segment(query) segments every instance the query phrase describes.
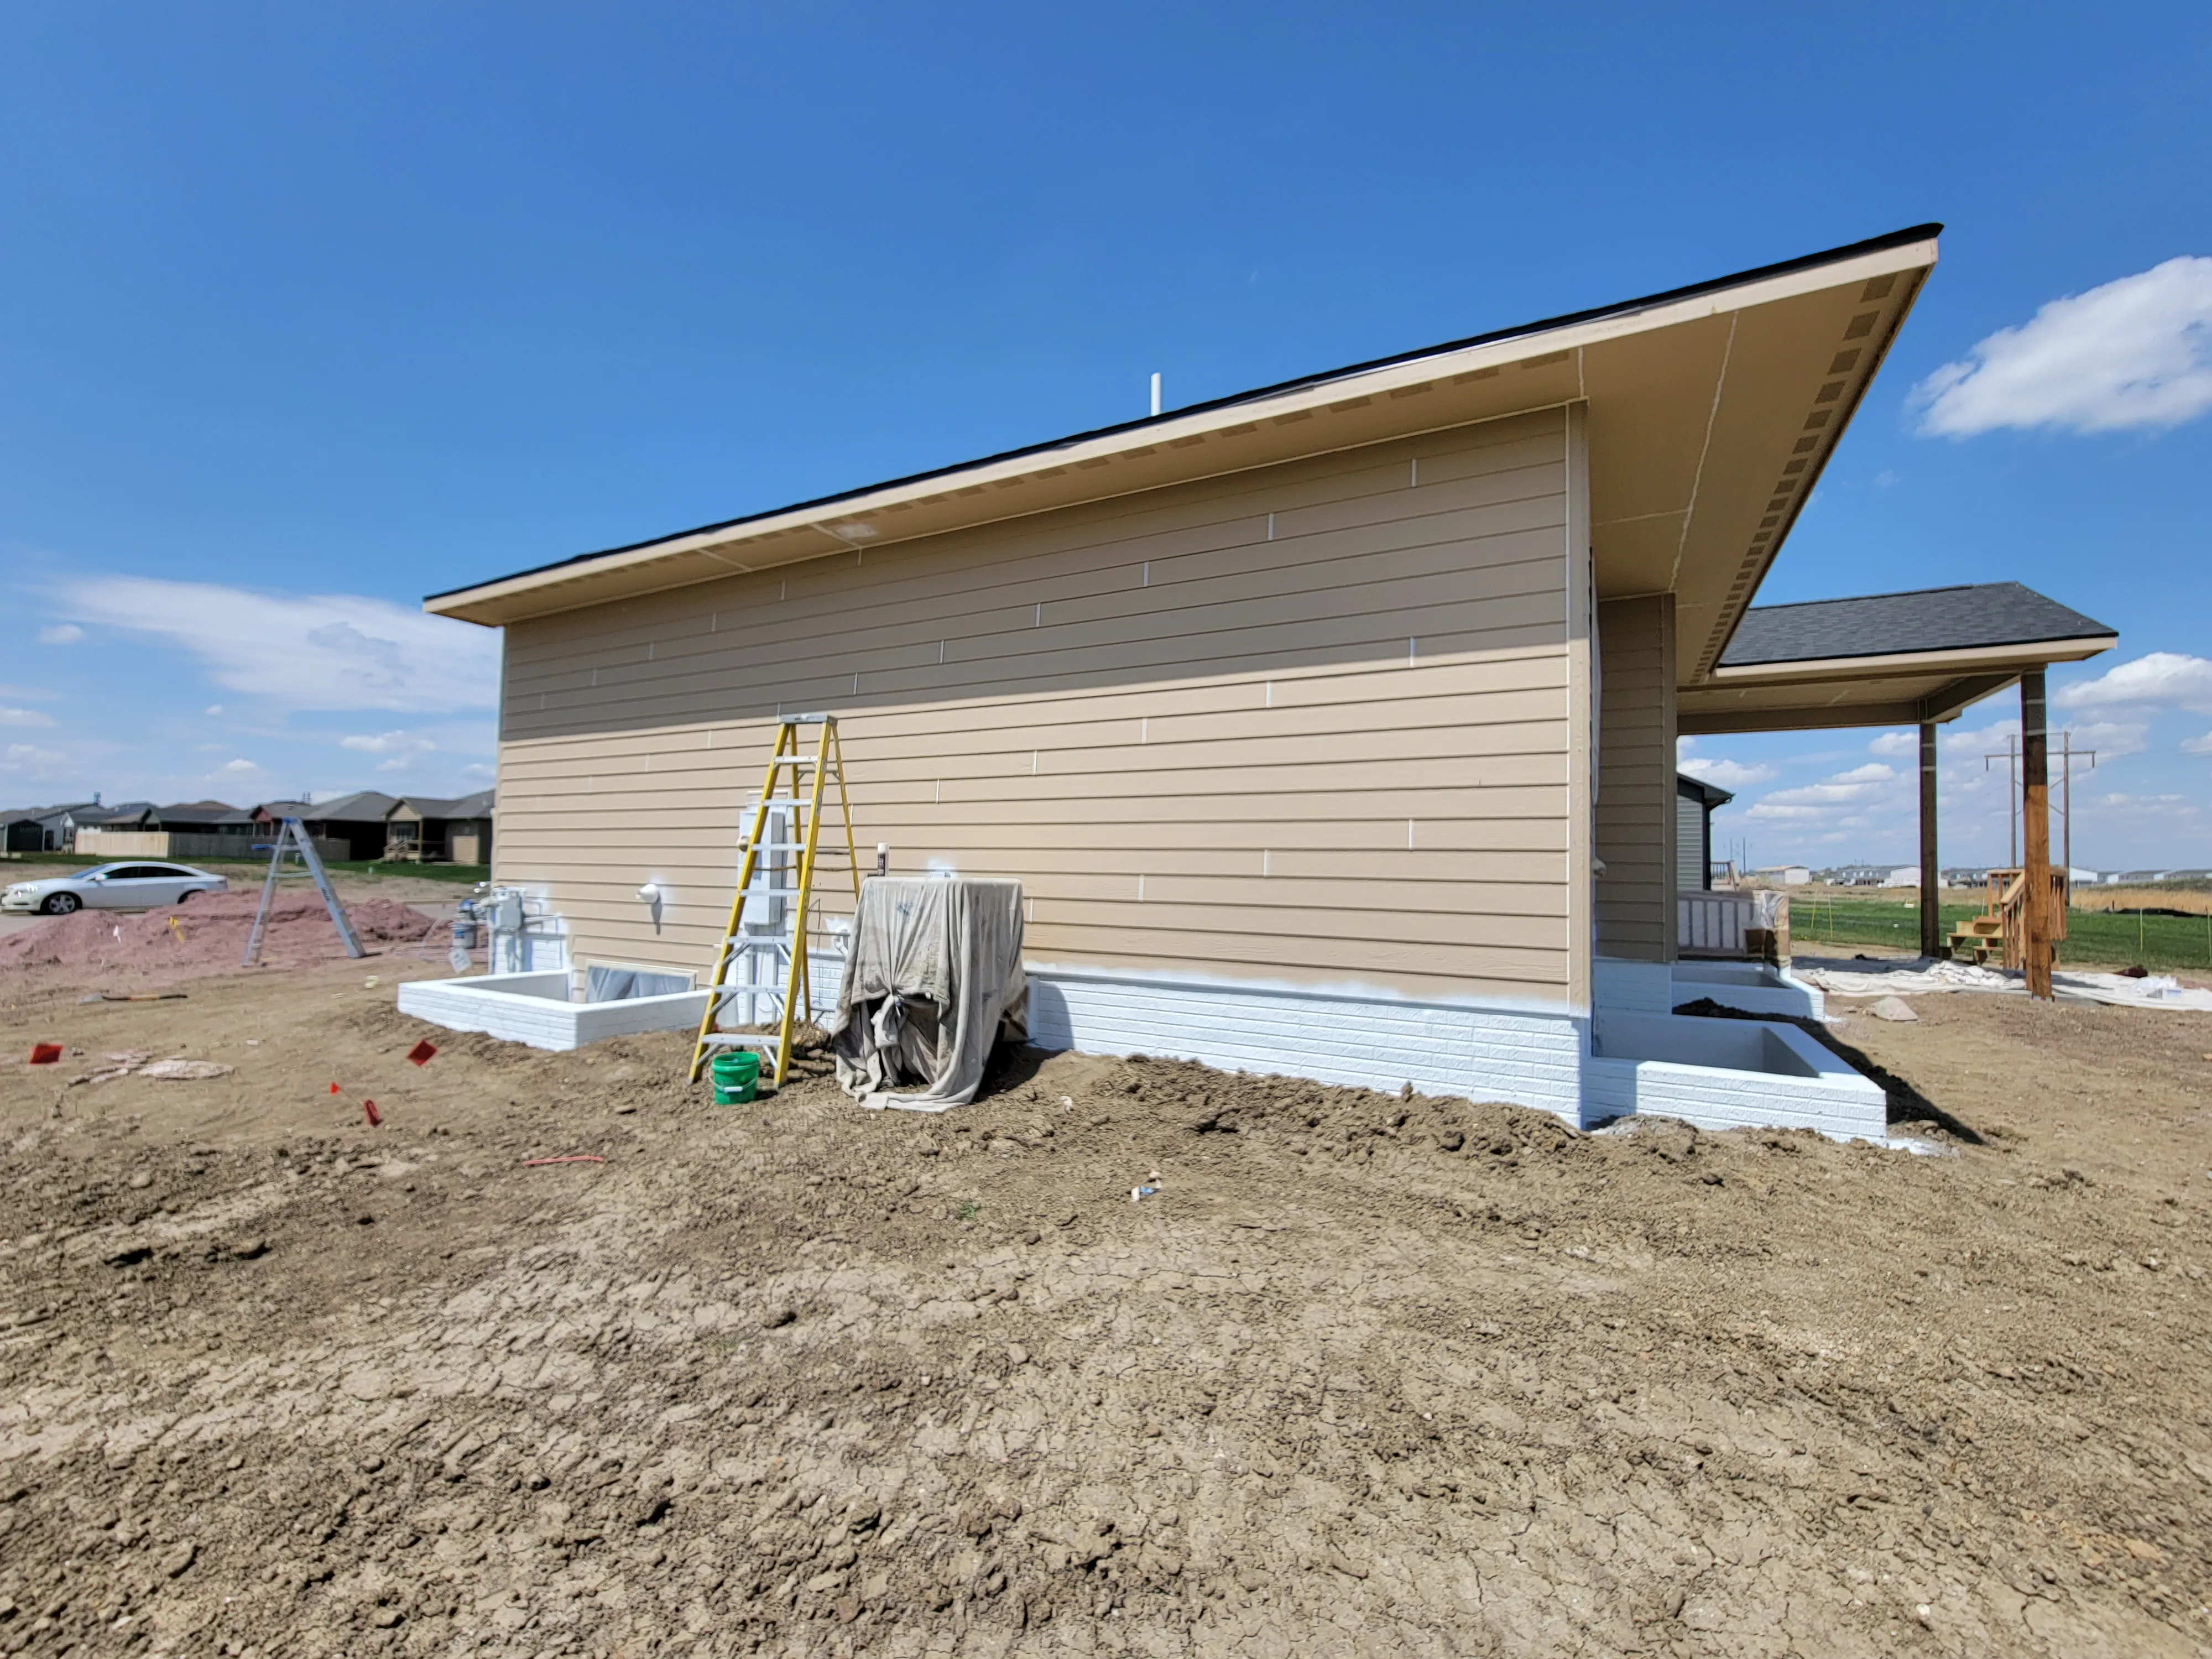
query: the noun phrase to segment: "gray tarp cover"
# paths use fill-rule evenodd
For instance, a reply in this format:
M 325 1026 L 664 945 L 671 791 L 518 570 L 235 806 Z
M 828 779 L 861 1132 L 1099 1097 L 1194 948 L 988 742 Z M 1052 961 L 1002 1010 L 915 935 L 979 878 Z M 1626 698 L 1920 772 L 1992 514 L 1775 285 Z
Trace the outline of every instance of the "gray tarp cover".
M 939 1111 L 972 1101 L 1003 1021 L 1012 1036 L 1025 1036 L 1026 988 L 1022 965 L 1023 898 L 1018 882 L 992 878 L 873 877 L 864 883 L 836 1012 L 823 1025 L 830 1036 L 840 1085 L 866 1106 Z

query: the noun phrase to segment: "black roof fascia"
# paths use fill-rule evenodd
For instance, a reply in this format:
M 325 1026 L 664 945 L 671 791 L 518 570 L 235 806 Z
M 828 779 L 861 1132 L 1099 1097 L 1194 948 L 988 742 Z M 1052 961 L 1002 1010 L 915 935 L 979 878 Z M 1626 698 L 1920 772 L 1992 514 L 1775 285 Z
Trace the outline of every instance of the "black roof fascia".
M 498 581 L 514 580 L 687 537 L 731 529 L 787 514 L 828 507 L 887 489 L 957 474 L 974 468 L 1048 453 L 1095 439 L 1140 431 L 1149 427 L 1436 356 L 1656 307 L 1938 236 L 1944 226 L 1929 222 L 1798 258 L 1648 295 L 1365 361 L 1177 408 L 1158 416 L 1114 424 L 777 507 L 618 546 L 586 552 L 425 596 L 425 604 Z

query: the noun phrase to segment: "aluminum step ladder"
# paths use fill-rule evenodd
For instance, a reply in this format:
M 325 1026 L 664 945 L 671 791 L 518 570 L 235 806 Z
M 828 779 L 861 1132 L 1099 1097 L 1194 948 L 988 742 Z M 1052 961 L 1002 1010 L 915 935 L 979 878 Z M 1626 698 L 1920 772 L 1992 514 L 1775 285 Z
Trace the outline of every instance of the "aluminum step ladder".
M 713 1050 L 737 1046 L 773 1050 L 774 1071 L 763 1080 L 779 1088 L 789 1075 L 797 1018 L 814 1019 L 809 958 L 842 958 L 840 951 L 810 948 L 819 860 L 842 854 L 846 860 L 856 917 L 860 881 L 836 716 L 815 714 L 783 720 L 744 839 L 731 912 L 708 980 L 708 997 L 690 1068 L 690 1081 L 697 1082 Z M 775 1005 L 778 1015 L 775 1036 L 715 1029 L 726 1007 L 738 998 L 747 999 L 749 1013 L 757 1015 L 762 1000 Z M 821 845 L 820 830 L 827 784 L 836 780 L 836 806 L 843 824 L 843 847 Z M 814 754 L 802 752 L 801 727 L 819 729 Z
M 279 835 L 271 849 L 270 862 L 242 961 L 243 967 L 255 966 L 262 946 L 283 861 L 288 852 L 296 852 L 319 891 L 349 957 L 360 959 L 364 954 L 351 927 L 348 917 L 301 818 L 289 817 L 283 819 Z

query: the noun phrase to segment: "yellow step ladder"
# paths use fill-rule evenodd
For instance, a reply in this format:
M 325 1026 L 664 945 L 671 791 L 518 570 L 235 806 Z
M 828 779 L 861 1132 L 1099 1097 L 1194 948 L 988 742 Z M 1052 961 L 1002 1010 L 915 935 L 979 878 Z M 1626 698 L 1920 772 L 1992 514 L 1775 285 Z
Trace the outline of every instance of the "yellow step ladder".
M 790 1073 L 794 1024 L 801 1011 L 813 1019 L 808 958 L 835 953 L 810 948 L 818 859 L 842 852 L 847 861 L 856 916 L 860 881 L 836 716 L 815 714 L 783 720 L 744 839 L 728 924 L 717 948 L 690 1072 L 690 1081 L 698 1082 L 710 1053 L 718 1048 L 748 1047 L 775 1049 L 771 1086 L 781 1086 Z M 762 1000 L 781 1004 L 776 1036 L 715 1029 L 726 1005 L 738 997 L 747 999 L 754 1013 Z M 827 783 L 834 778 L 844 847 L 820 845 L 820 823 Z M 800 727 L 820 729 L 814 755 L 801 752 Z M 745 978 L 732 981 L 732 971 L 741 967 Z M 782 970 L 783 985 L 776 988 L 777 969 Z M 759 907 L 748 919 L 748 902 Z

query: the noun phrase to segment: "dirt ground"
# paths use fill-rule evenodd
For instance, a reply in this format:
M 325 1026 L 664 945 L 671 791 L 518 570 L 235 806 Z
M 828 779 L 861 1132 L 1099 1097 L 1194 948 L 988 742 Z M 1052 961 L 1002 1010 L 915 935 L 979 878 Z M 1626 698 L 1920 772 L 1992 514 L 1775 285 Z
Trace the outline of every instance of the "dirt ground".
M 657 1035 L 555 1056 L 422 1026 L 395 1011 L 393 980 L 442 969 L 391 954 L 372 962 L 191 979 L 182 1001 L 81 1002 L 107 982 L 81 969 L 16 968 L 0 983 L 0 1653 L 309 1655 L 800 1654 L 2199 1655 L 2212 1651 L 2212 1352 L 2205 1285 L 2212 1160 L 2212 1024 L 2199 1017 L 1966 995 L 1921 1000 L 1916 1024 L 1847 1017 L 1835 1037 L 1891 1073 L 1898 1113 L 1933 1155 L 1645 1121 L 1588 1136 L 1519 1109 L 1224 1075 L 1185 1064 L 1011 1054 L 978 1105 L 938 1118 L 864 1113 L 816 1074 L 751 1107 L 714 1108 L 682 1084 L 685 1040 Z M 90 1080 L 123 1054 L 201 1059 L 236 1068 L 204 1081 Z M 61 1066 L 21 1063 L 34 1038 L 69 1045 Z

